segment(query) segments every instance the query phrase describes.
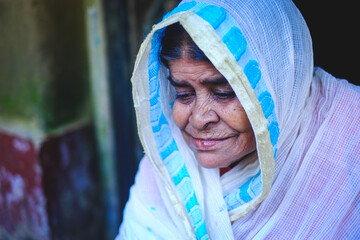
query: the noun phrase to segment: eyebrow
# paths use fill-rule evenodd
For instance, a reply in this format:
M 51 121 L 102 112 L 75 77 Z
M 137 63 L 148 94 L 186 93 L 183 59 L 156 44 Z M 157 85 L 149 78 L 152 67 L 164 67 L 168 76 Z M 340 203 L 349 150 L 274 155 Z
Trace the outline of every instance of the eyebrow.
M 229 84 L 225 77 L 221 76 L 222 77 L 211 79 L 206 79 L 202 81 L 201 82 L 202 85 L 207 86 L 211 85 L 212 86 L 218 86 L 225 85 Z M 178 81 L 173 79 L 171 75 L 169 75 L 168 79 L 170 82 L 172 86 L 177 87 L 188 87 L 191 85 L 184 81 Z

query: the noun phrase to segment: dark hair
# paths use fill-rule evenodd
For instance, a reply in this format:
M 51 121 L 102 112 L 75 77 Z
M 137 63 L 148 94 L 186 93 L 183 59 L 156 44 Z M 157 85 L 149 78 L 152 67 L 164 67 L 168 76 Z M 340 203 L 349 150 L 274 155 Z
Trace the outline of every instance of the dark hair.
M 170 67 L 168 61 L 173 60 L 181 59 L 182 58 L 186 58 L 194 60 L 207 61 L 209 62 L 209 60 L 203 52 L 194 42 L 190 36 L 186 31 L 179 23 L 175 23 L 166 27 L 164 36 L 161 43 L 162 46 L 160 54 L 160 60 L 166 67 Z

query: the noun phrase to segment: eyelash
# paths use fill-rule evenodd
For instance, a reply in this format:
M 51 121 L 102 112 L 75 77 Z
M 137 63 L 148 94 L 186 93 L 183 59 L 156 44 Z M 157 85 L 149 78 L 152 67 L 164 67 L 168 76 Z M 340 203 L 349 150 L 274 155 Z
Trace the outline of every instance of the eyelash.
M 191 98 L 195 95 L 193 93 L 189 92 L 176 92 L 176 100 L 180 100 L 182 103 L 186 104 L 191 102 Z
M 235 96 L 235 95 L 234 91 L 228 91 L 224 92 L 214 92 L 213 95 L 217 97 L 216 98 L 220 99 L 221 100 L 229 100 L 234 98 Z
M 222 102 L 223 101 L 227 101 L 232 99 L 236 96 L 234 92 L 232 91 L 227 91 L 223 92 L 212 92 L 212 96 L 216 99 L 215 100 Z M 177 91 L 176 94 L 176 100 L 180 100 L 182 103 L 187 104 L 191 103 L 192 99 L 195 95 L 195 94 L 196 93 L 184 91 L 186 92 L 181 92 Z

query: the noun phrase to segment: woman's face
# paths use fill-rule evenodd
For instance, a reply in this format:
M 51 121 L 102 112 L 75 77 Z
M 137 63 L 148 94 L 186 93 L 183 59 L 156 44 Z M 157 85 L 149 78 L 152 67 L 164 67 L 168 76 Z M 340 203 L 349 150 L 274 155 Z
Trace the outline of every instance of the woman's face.
M 255 136 L 247 116 L 243 108 L 231 87 L 222 75 L 211 63 L 197 60 L 179 59 L 179 60 L 169 60 L 170 76 L 170 81 L 176 90 L 176 99 L 173 108 L 173 117 L 177 126 L 181 129 L 182 134 L 187 144 L 191 148 L 200 164 L 208 168 L 217 168 L 226 167 L 238 161 L 243 157 L 256 149 Z

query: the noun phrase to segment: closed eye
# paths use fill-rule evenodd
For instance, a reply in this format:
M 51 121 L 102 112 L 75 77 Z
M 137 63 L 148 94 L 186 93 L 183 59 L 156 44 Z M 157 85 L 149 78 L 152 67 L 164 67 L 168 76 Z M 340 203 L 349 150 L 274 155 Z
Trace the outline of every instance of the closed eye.
M 195 93 L 194 93 L 190 91 L 176 91 L 176 100 L 177 100 L 184 104 L 190 104 L 193 100 L 195 97 Z
M 234 91 L 230 90 L 232 91 L 214 91 L 213 94 L 218 100 L 230 100 L 234 98 L 236 96 Z

